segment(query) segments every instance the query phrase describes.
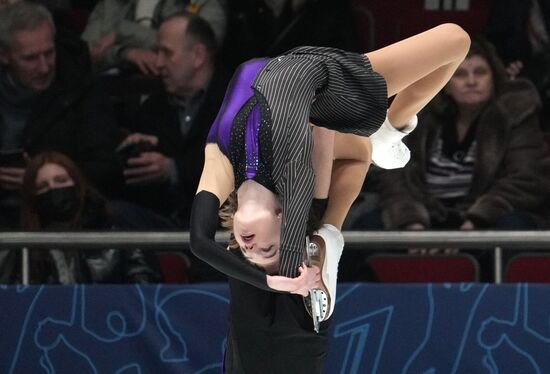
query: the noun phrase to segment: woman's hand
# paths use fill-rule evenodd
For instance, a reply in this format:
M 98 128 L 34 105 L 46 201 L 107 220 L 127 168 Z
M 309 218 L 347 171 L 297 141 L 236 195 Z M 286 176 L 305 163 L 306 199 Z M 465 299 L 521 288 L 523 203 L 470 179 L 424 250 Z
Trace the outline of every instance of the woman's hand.
M 299 267 L 300 276 L 294 278 L 290 278 L 282 276 L 275 276 L 267 275 L 267 283 L 270 288 L 278 291 L 289 292 L 295 294 L 299 294 L 303 296 L 307 296 L 310 289 L 317 288 L 320 278 L 320 269 L 316 266 L 308 267 L 303 265 Z
M 406 230 L 414 230 L 418 231 L 425 230 L 426 228 L 424 224 L 420 223 L 411 223 L 404 226 L 405 231 Z
M 461 226 L 460 225 L 460 230 L 474 230 L 475 228 L 475 226 L 471 220 L 465 220 Z
M 519 74 L 523 68 L 523 62 L 519 60 L 518 60 L 511 62 L 505 69 L 509 79 L 514 80 Z

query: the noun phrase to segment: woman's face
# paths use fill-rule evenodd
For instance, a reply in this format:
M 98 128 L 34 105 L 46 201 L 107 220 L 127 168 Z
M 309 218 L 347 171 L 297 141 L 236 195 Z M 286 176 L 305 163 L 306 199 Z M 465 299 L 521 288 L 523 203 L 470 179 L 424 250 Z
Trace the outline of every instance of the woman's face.
M 446 93 L 450 95 L 459 106 L 477 106 L 488 101 L 493 93 L 493 76 L 490 66 L 484 58 L 478 55 L 474 55 L 465 59 L 460 65 L 450 80 L 446 88 Z
M 47 163 L 38 170 L 36 178 L 37 195 L 45 193 L 50 190 L 59 188 L 66 187 L 74 186 L 74 182 L 67 172 L 65 168 L 57 164 Z
M 269 275 L 278 270 L 281 224 L 281 213 L 271 207 L 262 206 L 259 202 L 258 204 L 241 207 L 235 212 L 233 223 L 233 232 L 243 254 L 248 260 L 265 269 Z

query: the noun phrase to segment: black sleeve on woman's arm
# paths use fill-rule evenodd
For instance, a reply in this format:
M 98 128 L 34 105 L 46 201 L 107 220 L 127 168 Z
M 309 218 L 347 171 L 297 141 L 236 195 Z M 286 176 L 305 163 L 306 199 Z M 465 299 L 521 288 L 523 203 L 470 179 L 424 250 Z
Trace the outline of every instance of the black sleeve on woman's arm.
M 190 243 L 193 254 L 206 262 L 222 273 L 265 290 L 277 292 L 267 286 L 266 275 L 259 269 L 243 261 L 215 241 L 218 220 L 219 200 L 215 195 L 207 191 L 201 191 L 195 197 L 191 213 L 190 232 Z

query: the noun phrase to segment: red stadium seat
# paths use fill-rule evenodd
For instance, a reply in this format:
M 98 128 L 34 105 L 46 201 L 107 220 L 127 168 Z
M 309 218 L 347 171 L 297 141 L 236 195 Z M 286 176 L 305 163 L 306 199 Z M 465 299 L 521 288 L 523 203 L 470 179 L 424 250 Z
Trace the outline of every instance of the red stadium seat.
M 528 254 L 521 254 L 514 257 L 508 261 L 504 274 L 503 281 L 508 283 L 517 282 L 549 283 L 550 283 L 550 254 L 544 253 L 530 253 Z
M 165 283 L 188 283 L 189 281 L 188 277 L 189 259 L 184 254 L 176 252 L 164 252 L 158 254 L 158 258 L 159 264 L 162 280 Z
M 406 283 L 413 282 L 417 283 L 462 282 L 477 282 L 479 279 L 479 265 L 476 259 L 470 255 L 466 254 L 446 255 L 411 255 L 389 254 L 379 254 L 369 257 L 367 261 L 372 270 L 377 281 L 387 283 Z

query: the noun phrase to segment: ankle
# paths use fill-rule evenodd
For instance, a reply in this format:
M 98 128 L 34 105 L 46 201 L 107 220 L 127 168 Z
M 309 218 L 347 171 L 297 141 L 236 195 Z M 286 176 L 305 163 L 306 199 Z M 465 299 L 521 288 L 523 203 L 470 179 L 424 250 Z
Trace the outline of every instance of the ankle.
M 407 135 L 411 133 L 416 127 L 418 123 L 418 119 L 417 115 L 415 115 L 412 117 L 406 122 L 402 125 L 398 126 L 393 124 L 389 119 L 389 117 L 386 117 L 386 121 L 388 125 L 399 132 Z

